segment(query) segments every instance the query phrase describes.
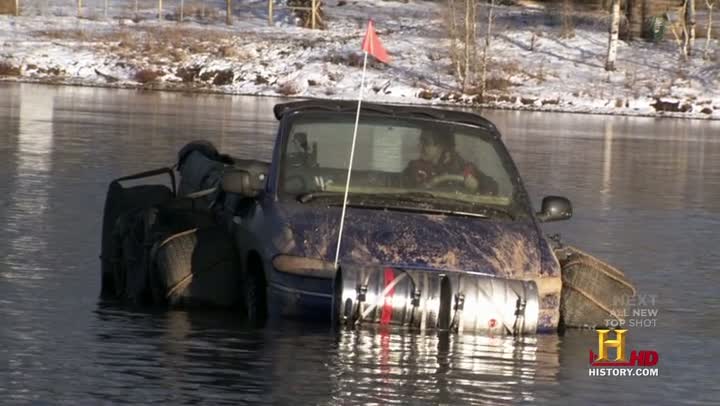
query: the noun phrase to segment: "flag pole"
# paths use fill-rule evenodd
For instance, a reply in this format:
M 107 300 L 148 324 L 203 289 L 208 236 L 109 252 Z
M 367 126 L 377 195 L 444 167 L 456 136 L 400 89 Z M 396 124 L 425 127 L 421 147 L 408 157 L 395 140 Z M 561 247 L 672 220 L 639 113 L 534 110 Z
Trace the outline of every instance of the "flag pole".
M 359 118 L 364 87 L 364 82 L 366 70 L 366 66 L 369 52 L 365 51 L 364 54 L 363 71 L 362 69 L 361 83 L 356 115 L 350 157 L 343 202 L 341 218 L 338 237 L 335 259 L 334 264 L 334 268 L 337 270 L 343 230 L 350 180 L 356 142 Z

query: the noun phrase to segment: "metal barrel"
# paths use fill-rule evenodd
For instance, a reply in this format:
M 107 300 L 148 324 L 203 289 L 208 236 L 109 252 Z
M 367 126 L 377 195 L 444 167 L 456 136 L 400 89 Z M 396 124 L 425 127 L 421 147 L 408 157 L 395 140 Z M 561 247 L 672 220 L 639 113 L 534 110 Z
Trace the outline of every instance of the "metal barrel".
M 513 280 L 483 275 L 453 273 L 448 275 L 451 288 L 451 301 L 450 329 L 458 333 L 485 333 L 523 335 L 536 333 L 539 314 L 539 297 L 536 283 L 532 281 Z
M 415 328 L 422 330 L 442 327 L 443 322 L 447 328 L 449 309 L 442 309 L 443 302 L 441 297 L 443 288 L 449 298 L 450 290 L 443 274 L 437 272 L 378 267 L 357 269 L 352 267 L 344 267 L 336 273 L 333 300 L 333 323 L 351 327 L 364 323 L 393 325 Z M 446 299 L 445 306 L 449 306 L 450 302 Z
M 336 273 L 333 298 L 333 320 L 335 324 L 353 327 L 363 323 L 402 326 L 423 330 L 430 329 L 449 330 L 458 333 L 482 333 L 523 335 L 536 333 L 539 315 L 539 296 L 535 281 L 512 280 L 485 275 L 390 268 L 364 268 L 344 267 Z

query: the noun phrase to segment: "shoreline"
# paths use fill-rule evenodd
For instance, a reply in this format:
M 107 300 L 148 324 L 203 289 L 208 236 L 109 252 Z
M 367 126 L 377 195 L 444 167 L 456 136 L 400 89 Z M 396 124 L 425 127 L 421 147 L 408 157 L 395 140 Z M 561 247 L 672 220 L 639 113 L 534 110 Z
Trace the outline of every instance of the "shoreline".
M 48 86 L 62 86 L 158 92 L 166 92 L 194 94 L 254 97 L 261 97 L 294 100 L 322 99 L 331 100 L 357 100 L 352 98 L 325 96 L 265 94 L 261 92 L 238 92 L 223 90 L 218 88 L 182 85 L 174 85 L 170 82 L 161 82 L 150 85 L 144 84 L 120 83 L 116 84 L 79 80 L 62 80 L 43 78 L 13 77 L 0 77 L 0 82 L 5 83 L 32 84 Z M 363 102 L 372 102 L 405 105 L 423 105 L 444 108 L 453 108 L 479 110 L 487 109 L 492 110 L 537 113 L 550 113 L 645 118 L 662 119 L 678 119 L 712 121 L 720 121 L 720 117 L 698 113 L 668 112 L 659 112 L 654 114 L 639 112 L 635 113 L 622 111 L 601 111 L 590 109 L 584 109 L 580 106 L 576 109 L 564 109 L 555 105 L 546 105 L 556 107 L 529 106 L 525 105 L 511 106 L 494 103 L 459 102 L 453 103 L 444 101 L 428 100 L 417 98 L 413 101 L 378 101 L 363 97 Z
M 360 47 L 368 15 L 373 16 L 379 38 L 391 57 L 387 65 L 370 58 L 368 62 L 363 100 L 370 102 L 477 109 L 585 114 L 632 117 L 720 120 L 720 41 L 714 40 L 707 60 L 698 56 L 681 62 L 674 42 L 619 41 L 616 71 L 606 72 L 607 28 L 605 14 L 578 17 L 572 36 L 563 35 L 556 12 L 512 6 L 495 6 L 497 20 L 487 61 L 486 89 L 481 101 L 479 82 L 471 82 L 461 89 L 456 45 L 448 34 L 442 4 L 411 0 L 405 3 L 378 0 L 327 7 L 328 29 L 314 30 L 297 27 L 285 18 L 268 27 L 260 0 L 252 0 L 230 26 L 217 21 L 189 17 L 185 23 L 147 19 L 149 10 L 143 10 L 144 18 L 132 19 L 117 14 L 104 19 L 85 19 L 68 16 L 0 16 L 0 81 L 119 89 L 154 90 L 203 94 L 261 96 L 301 99 L 357 100 L 363 59 Z M 480 59 L 471 73 L 479 81 Z

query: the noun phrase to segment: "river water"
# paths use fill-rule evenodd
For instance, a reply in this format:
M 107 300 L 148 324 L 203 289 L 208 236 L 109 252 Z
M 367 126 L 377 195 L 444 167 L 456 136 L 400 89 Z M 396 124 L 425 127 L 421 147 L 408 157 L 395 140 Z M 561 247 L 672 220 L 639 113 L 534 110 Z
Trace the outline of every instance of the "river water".
M 561 233 L 564 240 L 593 253 L 625 271 L 645 299 L 634 306 L 652 312 L 643 319 L 648 326 L 628 329 L 628 348 L 659 352 L 659 377 L 588 377 L 588 351 L 597 351 L 597 334 L 580 330 L 515 340 L 503 337 L 422 335 L 374 330 L 335 333 L 324 326 L 304 326 L 286 321 L 258 330 L 249 328 L 231 314 L 219 312 L 150 311 L 106 305 L 98 301 L 101 216 L 108 181 L 123 175 L 173 163 L 178 149 L 191 139 L 209 139 L 223 151 L 240 157 L 269 159 L 276 125 L 271 109 L 278 99 L 31 85 L 0 83 L 0 338 L 0 402 L 4 404 L 100 404 L 104 403 L 225 404 L 420 404 L 591 403 L 718 404 L 720 385 L 712 365 L 720 353 L 720 300 L 717 295 L 720 278 L 720 132 L 719 122 L 500 111 L 483 112 L 499 126 L 537 207 L 542 196 L 557 194 L 570 197 L 576 211 L 573 220 L 545 225 L 546 233 Z

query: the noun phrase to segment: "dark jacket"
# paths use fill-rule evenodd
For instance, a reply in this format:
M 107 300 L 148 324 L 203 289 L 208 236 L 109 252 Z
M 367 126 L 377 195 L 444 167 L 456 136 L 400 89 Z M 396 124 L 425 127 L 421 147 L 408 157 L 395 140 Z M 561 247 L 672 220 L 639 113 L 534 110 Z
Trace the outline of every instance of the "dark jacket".
M 480 193 L 496 195 L 498 192 L 498 184 L 493 178 L 481 172 L 473 163 L 466 161 L 455 151 L 445 151 L 437 164 L 431 162 L 426 160 L 420 159 L 410 161 L 403 173 L 405 184 L 411 187 L 421 186 L 436 176 L 452 174 L 467 176 L 472 175 L 478 180 Z

